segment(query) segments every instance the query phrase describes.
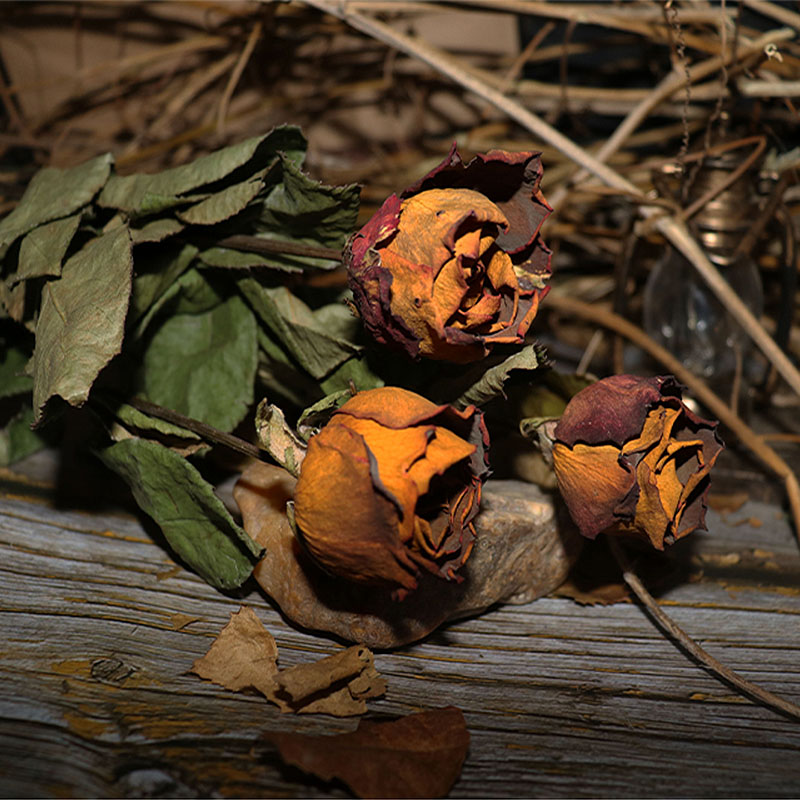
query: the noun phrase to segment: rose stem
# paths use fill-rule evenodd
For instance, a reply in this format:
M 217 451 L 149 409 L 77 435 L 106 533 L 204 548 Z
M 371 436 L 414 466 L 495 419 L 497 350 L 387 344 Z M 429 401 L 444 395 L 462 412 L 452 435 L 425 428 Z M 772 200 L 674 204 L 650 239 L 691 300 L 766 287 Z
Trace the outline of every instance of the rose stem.
M 653 224 L 692 265 L 701 275 L 705 282 L 785 380 L 796 394 L 800 394 L 800 373 L 712 263 L 681 221 L 653 205 L 639 188 L 516 101 L 490 85 L 472 70 L 468 70 L 445 52 L 417 38 L 404 34 L 379 20 L 349 8 L 336 0 L 304 0 L 307 4 L 342 20 L 359 31 L 420 60 L 474 94 L 490 103 L 528 130 L 592 173 L 609 186 L 634 195 L 640 206 L 640 214 L 647 219 L 653 219 Z M 765 36 L 772 43 L 793 38 L 796 31 L 786 28 L 768 32 Z
M 640 328 L 617 314 L 594 305 L 564 295 L 556 290 L 548 294 L 544 307 L 578 316 L 604 326 L 628 338 L 661 363 L 683 383 L 687 385 L 691 392 L 758 457 L 761 461 L 784 481 L 794 523 L 795 533 L 800 542 L 800 484 L 795 474 L 785 461 L 711 390 L 704 381 L 693 374 L 669 352 L 653 340 Z
M 800 707 L 768 691 L 745 679 L 713 657 L 701 647 L 668 616 L 649 592 L 633 570 L 621 545 L 613 536 L 608 536 L 607 541 L 613 555 L 622 570 L 625 581 L 660 627 L 700 663 L 723 681 L 732 685 L 750 697 L 777 711 L 800 720 Z
M 160 406 L 139 398 L 129 398 L 126 403 L 149 415 L 171 423 L 195 433 L 208 442 L 221 445 L 250 457 L 265 461 L 269 461 L 267 454 L 255 445 L 243 439 L 215 428 L 203 422 L 186 416 L 176 411 Z

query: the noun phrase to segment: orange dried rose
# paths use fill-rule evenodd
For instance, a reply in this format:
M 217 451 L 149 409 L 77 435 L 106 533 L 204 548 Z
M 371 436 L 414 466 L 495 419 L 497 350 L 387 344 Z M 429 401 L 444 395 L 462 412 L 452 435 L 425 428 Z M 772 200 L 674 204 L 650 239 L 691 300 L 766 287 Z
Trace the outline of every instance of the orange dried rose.
M 717 423 L 701 419 L 682 403 L 680 388 L 673 377 L 643 378 L 627 375 L 615 375 L 585 388 L 572 398 L 554 431 L 553 460 L 559 488 L 573 519 L 583 535 L 593 539 L 602 531 L 635 533 L 643 537 L 659 550 L 697 529 L 705 529 L 706 499 L 709 487 L 709 473 L 723 447 L 716 431 Z
M 348 243 L 345 257 L 353 297 L 367 329 L 378 341 L 414 356 L 464 363 L 487 355 L 495 343 L 521 343 L 537 312 L 540 299 L 546 294 L 551 254 L 542 241 L 538 231 L 551 210 L 538 188 L 542 172 L 539 153 L 492 150 L 464 164 L 454 146 L 446 160 L 399 196 L 391 195 L 368 223 Z
M 461 412 L 450 406 L 439 406 L 405 389 L 386 387 L 361 392 L 343 405 L 320 432 L 311 438 L 295 490 L 294 515 L 298 534 L 317 563 L 329 572 L 354 582 L 391 587 L 399 597 L 416 588 L 420 567 L 443 578 L 458 580 L 457 570 L 468 558 L 475 536 L 472 522 L 479 509 L 482 482 L 487 474 L 488 437 L 481 412 L 471 405 Z

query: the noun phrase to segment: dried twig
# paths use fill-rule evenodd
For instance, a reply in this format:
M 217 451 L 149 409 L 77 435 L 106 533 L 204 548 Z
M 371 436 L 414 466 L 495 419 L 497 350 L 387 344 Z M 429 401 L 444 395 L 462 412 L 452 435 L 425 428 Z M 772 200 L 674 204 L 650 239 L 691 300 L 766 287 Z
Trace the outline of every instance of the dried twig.
M 444 52 L 420 40 L 397 31 L 385 23 L 349 9 L 347 5 L 333 0 L 306 0 L 307 4 L 340 18 L 355 28 L 421 60 L 475 94 L 493 104 L 532 133 L 551 144 L 571 159 L 593 173 L 608 185 L 639 197 L 641 215 L 653 219 L 653 224 L 697 270 L 713 292 L 752 339 L 794 391 L 800 396 L 800 373 L 760 324 L 747 306 L 730 287 L 682 222 L 649 204 L 646 196 L 633 184 L 544 121 L 476 76 Z M 793 38 L 794 30 L 787 35 Z M 786 35 L 779 31 L 776 35 Z
M 800 707 L 745 679 L 712 656 L 698 644 L 666 614 L 646 588 L 633 570 L 623 549 L 613 536 L 608 536 L 607 540 L 611 550 L 621 569 L 625 581 L 660 627 L 694 658 L 721 680 L 730 684 L 753 699 L 777 711 L 800 720 Z

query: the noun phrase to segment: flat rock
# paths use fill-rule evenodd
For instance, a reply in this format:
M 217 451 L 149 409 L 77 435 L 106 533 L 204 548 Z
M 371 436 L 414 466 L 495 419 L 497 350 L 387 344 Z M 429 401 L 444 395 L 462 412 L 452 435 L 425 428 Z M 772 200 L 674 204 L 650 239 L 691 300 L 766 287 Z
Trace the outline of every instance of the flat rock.
M 427 574 L 421 576 L 418 589 L 401 602 L 393 601 L 385 590 L 360 587 L 324 573 L 310 559 L 293 534 L 285 513 L 286 502 L 292 498 L 296 480 L 283 469 L 256 461 L 246 468 L 234 489 L 234 497 L 242 513 L 245 529 L 267 552 L 254 571 L 255 579 L 288 618 L 301 627 L 325 632 L 378 649 L 391 649 L 423 638 L 446 621 L 477 614 L 497 603 L 525 604 L 552 591 L 562 583 L 579 552 L 582 539 L 570 522 L 558 511 L 551 498 L 534 485 L 514 480 L 488 481 L 484 486 L 481 510 L 475 521 L 477 537 L 471 556 L 459 573 L 465 578 L 459 584 Z

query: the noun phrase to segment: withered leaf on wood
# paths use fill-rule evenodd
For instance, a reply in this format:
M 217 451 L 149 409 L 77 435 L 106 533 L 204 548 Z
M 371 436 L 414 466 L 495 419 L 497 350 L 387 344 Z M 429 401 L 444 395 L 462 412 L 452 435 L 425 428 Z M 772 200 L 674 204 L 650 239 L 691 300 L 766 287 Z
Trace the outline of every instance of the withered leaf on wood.
M 469 735 L 462 712 L 453 706 L 410 715 L 394 721 L 380 722 L 361 720 L 355 732 L 331 736 L 316 736 L 287 733 L 265 733 L 264 738 L 278 747 L 281 758 L 286 762 L 327 781 L 339 778 L 359 797 L 384 798 L 392 797 L 427 798 L 445 797 L 459 776 L 469 745 Z
M 335 716 L 351 716 L 366 713 L 366 699 L 383 695 L 386 690 L 386 681 L 374 668 L 372 652 L 364 645 L 355 645 L 345 650 L 316 662 L 298 665 L 279 672 L 276 679 L 276 691 L 270 699 L 277 703 L 283 711 L 295 711 L 299 713 L 325 713 Z
M 206 655 L 194 662 L 191 671 L 204 678 L 234 691 L 252 687 L 268 697 L 274 689 L 278 655 L 277 646 L 273 637 L 263 626 L 251 608 L 242 605 L 239 611 L 231 614 L 231 618 L 212 645 Z
M 372 652 L 364 645 L 357 645 L 313 663 L 297 665 L 280 672 L 277 667 L 278 650 L 274 639 L 249 607 L 243 606 L 231 618 L 205 656 L 195 661 L 191 671 L 204 678 L 234 691 L 255 688 L 284 712 L 307 713 L 323 713 L 340 717 L 353 716 L 366 713 L 366 699 L 383 695 L 386 690 L 386 682 L 374 668 Z

